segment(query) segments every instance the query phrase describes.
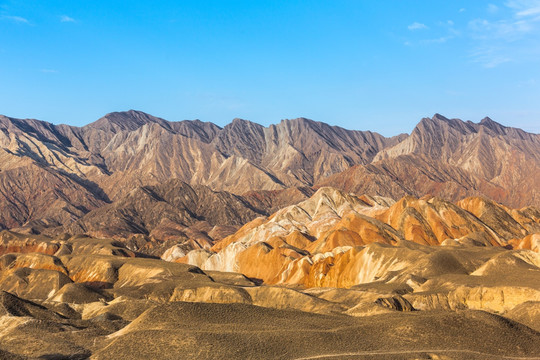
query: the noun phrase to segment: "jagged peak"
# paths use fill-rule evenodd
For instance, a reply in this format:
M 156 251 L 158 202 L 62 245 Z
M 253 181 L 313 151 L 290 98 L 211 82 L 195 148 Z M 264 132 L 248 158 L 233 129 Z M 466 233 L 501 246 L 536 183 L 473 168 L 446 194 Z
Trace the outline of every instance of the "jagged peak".
M 492 130 L 500 131 L 506 129 L 506 127 L 497 122 L 493 121 L 491 118 L 487 117 L 484 117 L 479 123 L 479 125 L 482 125 L 491 129 Z
M 353 194 L 346 193 L 336 188 L 328 186 L 323 186 L 318 189 L 311 197 L 298 204 L 299 206 L 304 207 L 309 207 L 317 204 L 321 202 L 321 201 L 326 202 L 325 200 L 329 200 L 329 205 L 336 211 L 341 207 L 345 205 L 355 206 L 356 205 L 365 205 L 365 203 L 355 195 Z
M 446 117 L 438 113 L 435 113 L 432 118 L 432 120 L 437 120 L 449 122 L 451 120 Z
M 224 128 L 225 129 L 236 128 L 240 127 L 244 128 L 248 127 L 253 128 L 264 128 L 264 126 L 252 121 L 240 118 L 234 118 L 231 123 L 227 124 Z
M 283 119 L 282 118 L 281 123 L 285 122 L 296 123 L 307 124 L 320 123 L 314 120 L 303 117 L 298 117 L 300 118 L 288 119 Z
M 169 123 L 165 120 L 138 110 L 127 110 L 129 111 L 113 112 L 109 113 L 96 121 L 85 126 L 85 128 L 101 128 L 105 129 L 116 128 L 122 130 L 126 130 L 133 131 L 147 124 L 156 123 L 169 128 Z
M 492 118 L 486 116 L 486 117 L 483 118 L 480 122 L 480 124 L 493 123 L 495 122 L 491 119 Z
M 448 118 L 438 113 L 435 113 L 432 118 L 423 118 L 416 126 L 412 133 L 413 134 L 422 134 L 426 131 L 431 134 L 439 134 L 441 128 L 447 128 L 452 129 L 461 133 L 466 134 L 478 131 L 476 124 L 470 122 L 466 122 L 460 119 L 456 118 Z
M 462 120 L 457 118 L 448 118 L 438 113 L 435 113 L 431 118 L 427 117 L 422 118 L 420 122 L 417 125 L 417 129 L 419 125 L 420 126 L 428 124 L 431 126 L 435 125 L 436 126 L 444 126 L 457 127 L 461 127 L 466 123 Z
M 339 126 L 332 125 L 322 122 L 310 119 L 303 117 L 291 119 L 282 119 L 279 124 L 275 125 L 277 126 L 286 124 L 298 126 L 300 128 L 309 128 L 318 129 L 323 128 L 334 129 L 345 129 Z M 351 131 L 356 131 L 354 130 L 348 130 Z
M 0 123 L 5 123 L 5 124 L 9 123 L 14 124 L 22 124 L 20 123 L 37 125 L 38 124 L 42 126 L 49 127 L 54 127 L 55 125 L 49 122 L 32 118 L 15 118 L 0 114 Z

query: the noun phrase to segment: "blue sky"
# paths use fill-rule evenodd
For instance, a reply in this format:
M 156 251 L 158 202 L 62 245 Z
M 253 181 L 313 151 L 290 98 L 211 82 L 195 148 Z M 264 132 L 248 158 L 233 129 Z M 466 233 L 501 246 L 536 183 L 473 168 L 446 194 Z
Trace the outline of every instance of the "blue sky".
M 478 122 L 486 115 L 506 125 L 520 127 L 532 132 L 540 132 L 540 0 L 486 1 L 396 1 L 293 1 L 94 1 L 6 1 L 0 0 L 0 113 L 13 117 L 36 118 L 56 123 L 84 125 L 112 111 L 138 109 L 169 120 L 199 119 L 225 125 L 236 116 L 266 125 L 288 118 L 305 117 L 351 129 L 374 130 L 388 136 L 410 131 L 421 118 L 436 113 Z

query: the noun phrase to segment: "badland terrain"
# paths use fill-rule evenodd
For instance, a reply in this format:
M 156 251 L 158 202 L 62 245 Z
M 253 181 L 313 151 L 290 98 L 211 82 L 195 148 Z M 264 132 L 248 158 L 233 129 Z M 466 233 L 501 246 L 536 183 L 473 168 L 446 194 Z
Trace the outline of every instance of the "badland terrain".
M 532 359 L 540 357 L 540 135 L 504 126 L 488 118 L 475 123 L 438 115 L 422 119 L 411 133 L 388 138 L 369 131 L 352 131 L 299 117 L 266 127 L 239 118 L 224 127 L 198 120 L 173 122 L 134 110 L 109 114 L 83 128 L 0 115 L 0 358 L 13 359 L 231 359 Z

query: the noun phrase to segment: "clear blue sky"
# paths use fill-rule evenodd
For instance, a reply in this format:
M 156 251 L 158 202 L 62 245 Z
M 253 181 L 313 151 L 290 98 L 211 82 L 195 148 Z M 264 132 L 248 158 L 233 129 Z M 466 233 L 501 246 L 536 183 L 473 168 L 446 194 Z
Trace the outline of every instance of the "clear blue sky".
M 36 118 L 56 123 L 83 125 L 99 118 L 107 112 L 138 109 L 169 120 L 198 119 L 224 125 L 237 116 L 266 125 L 288 118 L 305 117 L 352 129 L 373 130 L 388 135 L 411 131 L 420 118 L 438 113 L 477 122 L 486 115 L 506 125 L 520 127 L 532 132 L 540 132 L 540 0 L 488 1 L 446 1 L 441 0 L 409 1 L 315 1 L 137 1 L 72 1 L 0 0 L 0 113 L 13 117 Z

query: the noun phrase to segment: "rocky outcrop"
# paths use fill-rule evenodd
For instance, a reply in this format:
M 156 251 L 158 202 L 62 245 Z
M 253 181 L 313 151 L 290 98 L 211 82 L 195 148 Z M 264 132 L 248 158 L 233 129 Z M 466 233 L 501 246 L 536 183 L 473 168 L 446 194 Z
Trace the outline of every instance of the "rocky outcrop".
M 62 241 L 56 239 L 52 239 L 45 236 L 22 234 L 5 230 L 0 232 L 0 254 L 13 253 L 40 253 L 52 255 L 56 253 L 61 247 Z

